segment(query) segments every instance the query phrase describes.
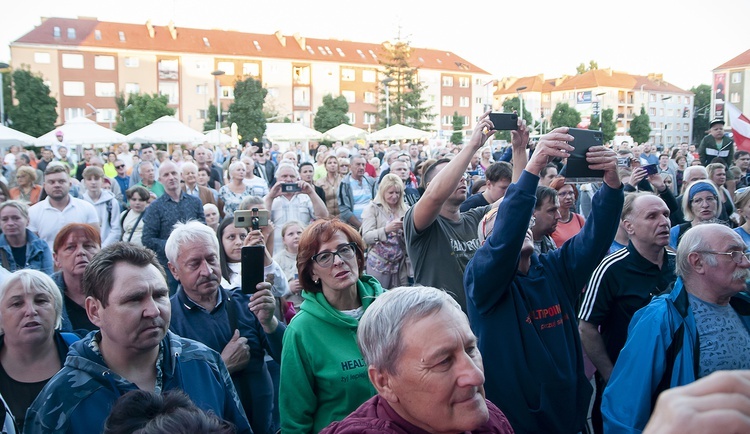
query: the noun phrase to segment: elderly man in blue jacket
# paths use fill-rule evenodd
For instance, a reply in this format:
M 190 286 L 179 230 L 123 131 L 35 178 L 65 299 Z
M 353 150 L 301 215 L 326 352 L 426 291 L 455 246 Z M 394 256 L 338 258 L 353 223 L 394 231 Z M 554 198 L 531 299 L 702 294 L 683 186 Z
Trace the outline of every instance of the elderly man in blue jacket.
M 561 127 L 542 137 L 519 180 L 510 186 L 499 207 L 493 229 L 466 269 L 465 280 L 468 314 L 487 368 L 485 387 L 488 399 L 495 403 L 507 416 L 516 433 L 577 433 L 584 429 L 592 389 L 584 372 L 581 344 L 576 321 L 576 302 L 592 272 L 606 254 L 616 232 L 623 203 L 622 185 L 617 172 L 615 153 L 601 146 L 590 147 L 585 157 L 591 170 L 604 170 L 604 184 L 594 196 L 592 211 L 580 233 L 569 240 L 559 249 L 540 255 L 535 254 L 531 230 L 539 174 L 552 157 L 568 158 L 574 148 L 569 144 L 573 139 L 566 127 Z

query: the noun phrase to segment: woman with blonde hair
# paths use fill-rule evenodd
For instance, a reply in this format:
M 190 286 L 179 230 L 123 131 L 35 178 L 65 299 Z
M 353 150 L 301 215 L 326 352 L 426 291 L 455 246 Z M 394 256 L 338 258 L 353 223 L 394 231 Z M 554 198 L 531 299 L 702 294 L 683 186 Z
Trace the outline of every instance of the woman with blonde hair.
M 17 186 L 10 189 L 10 198 L 16 200 L 26 203 L 30 206 L 39 202 L 42 189 L 40 185 L 35 184 L 37 177 L 36 170 L 28 166 L 22 166 L 17 169 L 16 178 Z
M 718 189 L 714 183 L 708 180 L 696 180 L 687 186 L 683 195 L 682 202 L 683 215 L 686 222 L 672 227 L 670 231 L 670 242 L 669 246 L 676 250 L 680 240 L 686 231 L 697 225 L 705 223 L 725 223 L 719 219 L 722 207 L 720 203 Z
M 224 214 L 229 217 L 233 216 L 234 212 L 239 206 L 244 197 L 253 195 L 253 188 L 244 183 L 246 169 L 245 164 L 240 161 L 235 161 L 229 165 L 228 172 L 228 182 L 220 188 L 218 196 L 224 202 Z
M 331 152 L 323 161 L 324 166 L 326 171 L 326 175 L 315 182 L 315 185 L 323 189 L 325 196 L 325 203 L 330 217 L 335 217 L 339 216 L 340 212 L 338 208 L 338 191 L 341 180 L 341 176 L 339 172 L 339 159 Z
M 363 211 L 361 229 L 363 237 L 369 248 L 367 259 L 367 271 L 380 282 L 384 290 L 408 284 L 408 270 L 405 243 L 403 229 L 403 218 L 407 210 L 404 200 L 404 183 L 397 175 L 387 174 L 382 179 L 376 197 Z
M 733 230 L 741 236 L 743 242 L 749 247 L 745 250 L 750 250 L 750 187 L 744 187 L 735 191 L 735 198 L 734 203 L 737 213 L 739 216 L 738 227 Z

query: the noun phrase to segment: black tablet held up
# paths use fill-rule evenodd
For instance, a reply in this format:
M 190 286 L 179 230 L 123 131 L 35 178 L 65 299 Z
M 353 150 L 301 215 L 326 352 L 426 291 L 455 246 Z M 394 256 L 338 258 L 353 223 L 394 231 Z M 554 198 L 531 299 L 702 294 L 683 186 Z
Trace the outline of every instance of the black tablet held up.
M 574 128 L 570 128 L 568 132 L 575 139 L 570 143 L 574 148 L 560 174 L 565 177 L 567 181 L 574 182 L 592 182 L 601 181 L 604 174 L 604 170 L 593 170 L 589 169 L 586 159 L 586 153 L 590 147 L 603 145 L 603 132 L 596 130 L 591 130 Z
M 241 280 L 241 289 L 244 294 L 254 294 L 257 290 L 256 285 L 264 281 L 264 247 L 261 245 L 255 245 L 253 246 L 243 246 L 241 252 L 242 273 Z

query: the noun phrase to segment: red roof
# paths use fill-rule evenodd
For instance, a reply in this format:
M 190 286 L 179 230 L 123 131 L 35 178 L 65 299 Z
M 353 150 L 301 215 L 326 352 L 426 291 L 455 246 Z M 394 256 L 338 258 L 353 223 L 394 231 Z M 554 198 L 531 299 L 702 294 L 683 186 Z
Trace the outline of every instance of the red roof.
M 378 44 L 327 39 L 317 39 L 296 35 L 246 33 L 237 31 L 198 29 L 176 27 L 176 38 L 172 37 L 169 26 L 154 26 L 152 38 L 146 24 L 133 24 L 101 21 L 91 18 L 47 18 L 38 26 L 11 44 L 31 44 L 94 47 L 148 51 L 203 54 L 217 56 L 238 56 L 292 59 L 302 61 L 330 61 L 340 63 L 379 65 L 378 59 L 384 51 L 384 44 Z M 432 49 L 412 47 L 412 66 L 462 73 L 490 74 L 454 53 Z M 75 29 L 75 39 L 68 39 L 68 28 Z M 53 30 L 56 26 L 60 28 L 60 37 L 54 37 Z
M 644 91 L 652 91 L 682 93 L 690 93 L 661 79 L 661 75 L 655 74 L 648 76 L 633 75 L 608 69 L 589 70 L 582 74 L 550 79 L 544 79 L 543 75 L 513 79 L 507 79 L 506 84 L 498 88 L 495 95 L 513 94 L 518 87 L 527 86 L 526 92 L 546 92 L 566 90 L 585 89 L 601 87 L 640 90 L 642 85 Z
M 741 54 L 719 66 L 714 69 L 714 71 L 724 69 L 750 66 L 750 49 Z

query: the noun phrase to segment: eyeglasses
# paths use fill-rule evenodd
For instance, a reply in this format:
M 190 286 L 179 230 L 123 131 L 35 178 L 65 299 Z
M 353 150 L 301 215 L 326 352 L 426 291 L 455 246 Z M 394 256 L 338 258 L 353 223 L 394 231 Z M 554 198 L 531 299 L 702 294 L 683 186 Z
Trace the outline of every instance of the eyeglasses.
M 356 243 L 352 242 L 339 246 L 335 252 L 327 251 L 321 252 L 311 257 L 311 260 L 315 261 L 319 266 L 327 268 L 333 265 L 335 255 L 339 257 L 342 261 L 350 260 L 355 257 L 356 251 Z
M 118 165 L 114 167 L 117 169 L 123 168 L 126 166 L 124 165 Z
M 559 192 L 558 195 L 560 197 L 562 197 L 575 196 L 574 192 Z
M 710 254 L 719 255 L 730 256 L 733 261 L 737 264 L 742 264 L 743 259 L 748 259 L 750 262 L 750 252 L 746 252 L 735 250 L 736 251 L 726 252 L 704 251 L 699 251 L 696 253 L 705 254 Z
M 717 198 L 714 196 L 710 196 L 706 198 L 701 198 L 693 199 L 691 202 L 692 204 L 700 206 L 704 204 L 705 203 L 709 205 L 715 204 L 717 202 Z

